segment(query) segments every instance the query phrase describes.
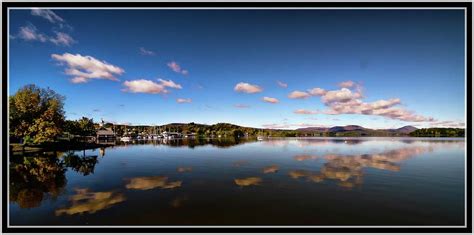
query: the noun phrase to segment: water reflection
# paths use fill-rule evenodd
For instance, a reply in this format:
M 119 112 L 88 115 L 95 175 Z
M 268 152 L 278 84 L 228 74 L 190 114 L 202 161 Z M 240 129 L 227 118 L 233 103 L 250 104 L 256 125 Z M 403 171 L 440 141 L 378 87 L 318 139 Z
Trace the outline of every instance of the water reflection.
M 260 185 L 262 181 L 263 180 L 259 177 L 247 177 L 249 178 L 235 179 L 234 180 L 235 184 L 239 185 L 240 186 L 245 186 Z
M 239 161 L 235 161 L 231 164 L 235 167 L 240 167 L 244 165 L 248 165 L 249 163 L 249 161 L 243 160 L 237 160 Z
M 66 175 L 65 174 L 68 168 L 84 175 L 88 175 L 94 172 L 95 165 L 97 164 L 97 156 L 80 156 L 76 155 L 71 152 L 67 153 L 63 158 L 59 158 L 63 153 L 58 152 L 54 153 L 46 153 L 40 154 L 34 157 L 25 156 L 12 158 L 10 164 L 10 201 L 18 204 L 22 208 L 30 208 L 39 207 L 46 195 L 54 199 L 63 193 L 67 183 Z
M 130 142 L 118 142 L 116 146 L 120 147 L 134 145 L 150 145 L 148 144 L 157 145 L 166 145 L 172 147 L 183 147 L 194 148 L 200 146 L 204 146 L 209 145 L 214 146 L 220 148 L 227 148 L 238 145 L 256 141 L 255 139 L 245 138 L 184 138 L 180 139 L 170 139 L 148 140 L 134 140 Z
M 396 171 L 394 172 L 400 171 L 400 167 L 399 162 L 428 151 L 433 151 L 433 147 L 410 147 L 408 148 L 403 148 L 376 154 L 348 155 L 343 155 L 329 154 L 324 157 L 327 161 L 320 170 L 319 172 L 316 172 L 304 170 L 293 170 L 289 172 L 289 176 L 294 179 L 305 178 L 310 181 L 319 183 L 327 179 L 338 181 L 338 185 L 342 187 L 349 188 L 363 184 L 363 168 L 373 168 L 381 170 Z
M 298 161 L 313 160 L 318 159 L 318 156 L 312 155 L 296 155 L 295 157 L 294 155 L 294 160 Z
M 303 177 L 307 177 L 313 174 L 309 171 L 305 170 L 291 170 L 293 171 L 289 171 L 289 176 L 294 179 L 297 179 Z
M 183 196 L 179 196 L 174 199 L 170 202 L 171 207 L 176 208 L 182 207 L 185 202 L 189 200 L 188 196 L 184 195 Z
M 64 156 L 64 160 L 65 166 L 70 168 L 77 172 L 81 173 L 85 176 L 93 173 L 94 171 L 95 165 L 97 164 L 98 160 L 97 161 L 97 156 L 84 156 L 80 157 L 79 155 L 74 154 L 74 152 L 69 152 Z
M 191 149 L 187 147 L 192 141 L 178 141 L 173 143 L 143 142 L 146 146 L 123 145 L 91 150 L 39 154 L 33 157 L 23 157 L 15 156 L 10 159 L 10 216 L 14 224 L 74 224 L 86 221 L 90 224 L 130 224 L 135 223 L 155 225 L 191 223 L 198 224 L 206 218 L 211 218 L 217 224 L 225 224 L 230 220 L 252 225 L 254 218 L 265 220 L 270 213 L 282 219 L 278 221 L 267 220 L 270 223 L 297 224 L 310 218 L 319 218 L 315 223 L 326 224 L 340 224 L 347 221 L 364 224 L 372 221 L 364 217 L 377 218 L 388 207 L 398 209 L 387 211 L 387 218 L 395 218 L 390 223 L 401 221 L 430 222 L 435 216 L 444 220 L 454 218 L 452 224 L 463 219 L 461 211 L 463 198 L 464 141 L 435 140 L 392 140 L 385 138 L 359 141 L 357 146 L 350 145 L 342 139 L 308 139 L 294 138 L 274 140 L 270 139 L 226 150 L 211 147 Z M 246 219 L 240 215 L 250 212 L 246 206 L 255 207 L 255 217 Z M 349 208 L 338 200 L 353 199 L 358 202 Z M 120 213 L 120 218 L 112 216 L 97 216 L 102 213 Z M 150 205 L 161 210 L 149 210 L 146 217 L 141 215 Z M 319 199 L 306 201 L 303 207 L 301 203 L 302 198 L 313 197 Z M 349 216 L 343 221 L 337 216 L 345 213 Z M 384 200 L 384 205 L 369 202 L 374 200 Z M 194 143 L 210 144 L 210 142 L 194 140 Z M 275 205 L 282 208 L 283 213 L 274 210 Z M 227 142 L 220 141 L 220 145 L 229 146 Z M 169 149 L 182 145 L 183 149 Z M 327 210 L 314 210 L 314 208 L 327 208 Z M 336 216 L 326 216 L 328 211 Z M 415 157 L 419 158 L 414 161 L 406 161 Z M 303 148 L 307 146 L 321 146 L 313 148 Z M 405 197 L 396 197 L 401 192 Z M 360 216 L 361 207 L 365 216 Z M 233 208 L 229 214 L 229 203 Z M 416 209 L 416 213 L 405 213 Z M 216 206 L 208 208 L 209 203 Z
M 181 187 L 182 183 L 182 181 L 168 181 L 168 177 L 164 176 L 152 176 L 148 177 L 137 177 L 125 180 L 129 183 L 126 184 L 126 188 L 128 189 L 143 190 L 148 190 L 156 188 L 167 189 L 171 189 L 179 187 Z
M 267 174 L 268 173 L 275 173 L 279 170 L 279 166 L 277 165 L 273 165 L 269 166 L 263 168 L 263 173 Z
M 178 167 L 177 170 L 177 172 L 182 173 L 188 172 L 192 172 L 193 168 L 191 167 Z
M 122 193 L 110 191 L 102 192 L 92 192 L 88 189 L 76 189 L 76 194 L 70 197 L 69 200 L 72 204 L 70 207 L 66 208 L 59 209 L 55 211 L 55 215 L 58 216 L 65 214 L 71 215 L 78 214 L 88 213 L 92 214 L 98 211 L 106 209 L 118 203 L 122 202 L 126 200 L 125 196 Z
M 396 142 L 407 144 L 422 143 L 427 142 L 432 142 L 432 138 L 425 138 L 427 139 L 419 138 L 414 139 L 404 138 L 384 138 L 368 137 L 364 138 L 358 137 L 328 137 L 330 138 L 308 137 L 286 138 L 273 137 L 259 142 L 262 146 L 277 147 L 285 147 L 292 145 L 299 147 L 311 147 L 326 146 L 334 144 L 341 145 L 358 145 L 375 140 L 376 139 L 389 142 L 391 143 Z M 209 145 L 219 148 L 227 148 L 248 143 L 257 142 L 257 140 L 252 138 L 228 138 L 193 138 L 171 139 L 147 140 L 135 140 L 128 142 L 118 142 L 111 148 L 116 148 L 127 147 L 135 145 L 155 145 L 153 146 L 165 145 L 171 147 L 183 147 L 192 148 Z M 442 144 L 452 143 L 459 144 L 459 140 L 446 138 L 447 139 L 437 139 L 436 142 Z M 102 157 L 105 152 L 101 148 L 100 154 Z M 460 147 L 464 147 L 462 143 Z
M 99 149 L 99 153 L 101 157 L 104 157 L 105 155 L 105 148 L 103 147 Z
M 15 202 L 22 208 L 31 208 L 39 206 L 46 194 L 54 199 L 60 195 L 63 191 L 67 182 L 65 175 L 66 169 L 63 161 L 59 160 L 56 155 L 41 155 L 35 158 L 29 157 L 20 158 L 15 162 L 10 162 L 10 193 L 9 197 L 11 202 Z

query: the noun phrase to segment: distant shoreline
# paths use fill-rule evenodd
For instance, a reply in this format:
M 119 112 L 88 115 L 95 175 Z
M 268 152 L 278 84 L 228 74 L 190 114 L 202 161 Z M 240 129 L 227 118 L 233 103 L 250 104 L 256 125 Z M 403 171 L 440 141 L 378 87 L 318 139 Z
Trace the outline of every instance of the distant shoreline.
M 122 146 L 119 144 L 87 143 L 71 143 L 57 142 L 55 143 L 50 143 L 38 145 L 30 144 L 26 145 L 20 144 L 10 144 L 10 151 L 13 155 L 20 154 L 32 154 L 40 152 L 65 151 L 75 150 L 76 151 L 111 147 L 116 146 Z M 452 140 L 465 140 L 465 137 L 438 137 L 434 136 L 428 137 L 399 136 L 390 137 L 392 136 L 309 136 L 287 137 L 274 137 L 270 136 L 265 138 L 275 140 L 282 139 L 334 139 L 343 140 L 366 139 L 376 138 L 389 139 L 406 139 L 421 140 L 425 139 L 427 140 L 431 139 Z M 210 140 L 223 140 L 236 139 L 233 137 L 223 137 L 219 138 L 201 137 L 195 139 L 201 140 L 205 139 Z M 160 140 L 135 140 L 130 144 L 135 144 L 152 143 Z M 252 137 L 248 138 L 239 138 L 243 140 L 255 140 L 257 143 L 257 137 Z M 182 138 L 171 140 L 175 142 L 185 140 L 190 141 L 191 139 Z M 114 143 L 124 143 L 126 142 L 118 141 Z

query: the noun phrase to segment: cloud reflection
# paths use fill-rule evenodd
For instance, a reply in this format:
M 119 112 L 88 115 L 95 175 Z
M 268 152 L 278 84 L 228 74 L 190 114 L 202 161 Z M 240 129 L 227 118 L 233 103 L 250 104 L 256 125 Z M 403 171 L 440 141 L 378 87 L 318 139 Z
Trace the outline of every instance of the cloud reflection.
M 263 173 L 267 174 L 268 173 L 275 173 L 279 170 L 279 166 L 277 165 L 273 165 L 269 166 L 263 168 Z
M 110 207 L 115 204 L 122 202 L 126 200 L 125 196 L 121 193 L 109 191 L 103 192 L 92 192 L 88 189 L 75 189 L 76 193 L 68 199 L 72 202 L 72 207 L 59 209 L 55 211 L 55 215 L 58 216 L 65 214 L 71 215 L 78 214 L 88 213 L 92 214 L 98 211 L 106 209 Z
M 235 179 L 234 178 L 234 182 L 238 185 L 241 186 L 245 186 L 260 185 L 262 181 L 263 180 L 259 177 L 247 177 L 249 178 Z
M 313 160 L 317 159 L 318 157 L 319 156 L 311 155 L 296 155 L 295 157 L 294 155 L 294 160 L 298 161 Z
M 387 151 L 382 153 L 373 154 L 351 155 L 343 155 L 329 154 L 323 157 L 327 161 L 318 172 L 303 170 L 294 170 L 289 172 L 289 176 L 294 179 L 305 178 L 309 181 L 318 183 L 327 179 L 332 180 L 336 180 L 338 185 L 345 188 L 352 188 L 363 183 L 363 168 L 372 168 L 382 170 L 398 172 L 400 168 L 399 162 L 406 160 L 412 157 L 427 151 L 433 151 L 432 147 L 411 147 L 409 148 L 405 148 Z M 307 157 L 301 157 L 304 161 Z M 294 156 L 296 161 L 298 156 Z
M 168 181 L 168 177 L 164 176 L 152 176 L 148 177 L 137 177 L 126 180 L 129 182 L 125 185 L 127 189 L 142 190 L 148 190 L 156 188 L 167 189 L 171 189 L 179 187 L 181 187 L 182 183 L 182 181 Z
M 311 172 L 310 171 L 302 170 L 293 170 L 289 172 L 289 176 L 294 179 L 297 179 L 303 177 L 307 177 L 311 176 Z

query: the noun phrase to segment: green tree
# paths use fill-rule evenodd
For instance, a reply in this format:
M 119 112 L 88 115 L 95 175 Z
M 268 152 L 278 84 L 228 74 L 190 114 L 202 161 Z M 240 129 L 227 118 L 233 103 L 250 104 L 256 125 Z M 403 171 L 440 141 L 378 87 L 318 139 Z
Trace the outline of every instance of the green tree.
M 64 122 L 64 114 L 63 107 L 65 98 L 49 88 L 44 89 L 33 85 L 26 85 L 17 91 L 15 95 L 9 97 L 9 107 L 10 113 L 9 117 L 10 125 L 10 136 L 21 139 L 28 138 L 32 138 L 34 143 L 40 143 L 48 141 L 53 141 L 58 135 L 62 133 L 62 129 Z
M 80 134 L 80 130 L 78 121 L 74 120 L 66 120 L 63 127 L 63 131 L 73 135 L 78 135 Z
M 96 134 L 96 130 L 94 124 L 93 119 L 90 119 L 86 117 L 82 117 L 82 118 L 78 120 L 78 126 L 80 131 L 80 135 L 85 136 L 92 136 Z
M 233 134 L 234 138 L 239 138 L 244 136 L 245 135 L 243 131 L 239 129 L 235 129 L 234 131 L 233 129 Z
M 77 120 L 66 120 L 63 127 L 63 131 L 75 135 L 88 136 L 92 136 L 96 134 L 96 129 L 93 120 L 86 117 L 82 117 L 81 119 Z

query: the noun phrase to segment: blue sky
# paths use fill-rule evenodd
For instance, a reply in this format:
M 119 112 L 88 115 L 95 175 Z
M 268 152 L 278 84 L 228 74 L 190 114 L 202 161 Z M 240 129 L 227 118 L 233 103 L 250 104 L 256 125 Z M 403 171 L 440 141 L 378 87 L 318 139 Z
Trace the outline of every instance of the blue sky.
M 460 10 L 72 10 L 25 9 L 10 11 L 10 68 L 9 87 L 11 95 L 24 85 L 32 83 L 42 87 L 48 87 L 66 96 L 65 109 L 68 120 L 85 116 L 120 123 L 147 124 L 164 124 L 172 122 L 194 122 L 211 124 L 219 122 L 227 122 L 251 127 L 294 128 L 309 126 L 329 126 L 355 124 L 373 128 L 391 128 L 406 125 L 427 126 L 465 126 L 464 75 L 464 12 Z

